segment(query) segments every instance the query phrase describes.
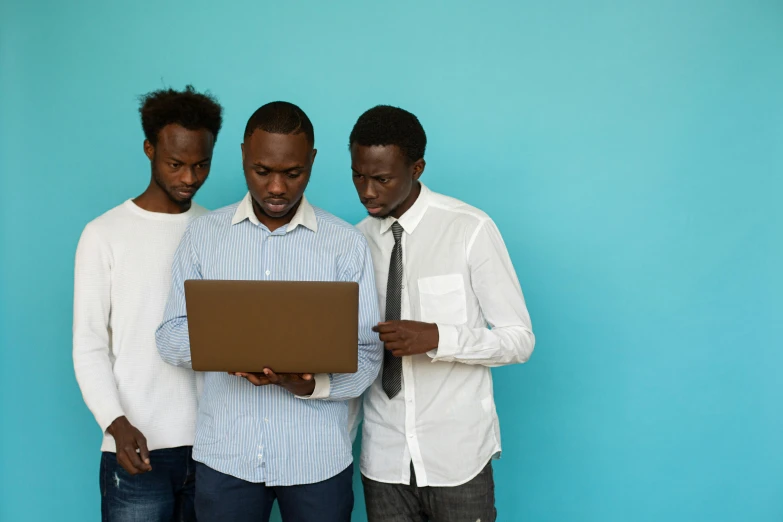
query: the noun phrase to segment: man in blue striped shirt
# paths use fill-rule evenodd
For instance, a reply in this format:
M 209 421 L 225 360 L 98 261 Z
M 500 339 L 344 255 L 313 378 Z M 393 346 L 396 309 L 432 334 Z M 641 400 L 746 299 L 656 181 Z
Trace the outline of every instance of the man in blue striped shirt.
M 190 279 L 356 281 L 360 288 L 358 372 L 354 374 L 275 374 L 270 370 L 257 374 L 206 373 L 199 409 L 193 456 L 197 463 L 196 488 L 196 513 L 200 522 L 237 522 L 267 520 L 276 498 L 284 520 L 331 522 L 349 522 L 353 503 L 351 442 L 348 431 L 348 399 L 359 397 L 378 375 L 382 359 L 382 346 L 372 327 L 380 320 L 371 254 L 363 236 L 353 227 L 321 209 L 311 206 L 304 195 L 315 156 L 313 125 L 299 106 L 275 101 L 258 109 L 248 121 L 242 146 L 243 167 L 249 192 L 241 202 L 211 213 L 193 222 L 183 237 L 173 262 L 171 291 L 162 323 L 156 334 L 159 352 L 166 363 L 189 368 L 191 364 L 183 281 Z

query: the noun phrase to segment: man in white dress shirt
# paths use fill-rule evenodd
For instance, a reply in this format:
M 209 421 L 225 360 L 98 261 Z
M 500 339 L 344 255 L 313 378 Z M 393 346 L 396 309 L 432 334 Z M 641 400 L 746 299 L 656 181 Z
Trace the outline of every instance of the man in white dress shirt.
M 489 522 L 496 519 L 491 461 L 501 452 L 499 424 L 494 402 L 490 367 L 527 362 L 536 343 L 521 288 L 506 248 L 496 225 L 484 212 L 455 199 L 431 191 L 419 181 L 425 167 L 426 134 L 416 116 L 396 107 L 378 106 L 361 115 L 350 134 L 353 180 L 361 201 L 371 216 L 357 225 L 369 242 L 373 259 L 382 317 L 386 320 L 375 327 L 386 347 L 382 373 L 365 395 L 361 466 L 369 521 Z

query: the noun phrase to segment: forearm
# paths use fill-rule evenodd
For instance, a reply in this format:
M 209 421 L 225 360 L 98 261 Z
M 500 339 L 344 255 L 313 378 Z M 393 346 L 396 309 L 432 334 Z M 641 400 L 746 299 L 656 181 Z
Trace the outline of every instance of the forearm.
M 172 265 L 172 280 L 167 303 L 162 321 L 155 334 L 157 348 L 162 359 L 169 364 L 180 367 L 192 368 L 188 328 L 187 309 L 184 288 L 184 281 L 191 279 L 201 279 L 200 265 L 197 257 L 191 248 L 190 237 L 191 229 L 188 229 L 184 235 L 174 257 Z
M 328 398 L 334 400 L 345 400 L 357 398 L 369 387 L 376 378 L 379 372 L 382 360 L 383 348 L 378 336 L 371 330 L 379 321 L 379 314 L 377 304 L 377 293 L 372 266 L 372 259 L 365 241 L 362 237 L 357 244 L 356 255 L 351 270 L 342 280 L 355 281 L 359 284 L 359 306 L 358 355 L 357 372 L 348 374 L 330 374 L 330 386 Z
M 380 369 L 380 364 L 376 364 L 367 360 L 364 364 L 360 364 L 358 372 L 350 374 L 333 374 L 331 378 L 331 389 L 329 398 L 335 400 L 345 400 L 354 399 L 361 396 L 364 392 L 374 381 L 377 377 Z M 378 349 L 380 354 L 381 349 L 379 345 Z
M 164 321 L 157 330 L 155 335 L 158 350 L 161 357 L 166 363 L 180 367 L 191 368 L 192 366 L 188 330 L 187 318 L 178 316 Z
M 438 325 L 439 335 L 439 341 L 438 348 L 428 352 L 433 361 L 448 362 L 455 362 L 493 367 L 527 362 L 534 350 L 535 338 L 531 330 L 521 325 L 498 327 L 492 329 L 484 328 L 472 328 L 462 325 Z
M 125 414 L 120 401 L 119 394 L 107 348 L 103 349 L 97 348 L 89 349 L 75 340 L 73 357 L 75 374 L 85 402 L 95 418 L 100 427 L 104 432 L 115 419 Z
M 355 399 L 361 396 L 377 377 L 381 364 L 376 363 L 374 351 L 381 351 L 379 346 L 369 348 L 370 354 L 360 358 L 358 371 L 354 373 L 340 374 L 318 374 L 314 375 L 315 386 L 311 395 L 302 398 L 311 399 L 334 400 L 344 400 Z M 369 350 L 365 346 L 364 351 Z

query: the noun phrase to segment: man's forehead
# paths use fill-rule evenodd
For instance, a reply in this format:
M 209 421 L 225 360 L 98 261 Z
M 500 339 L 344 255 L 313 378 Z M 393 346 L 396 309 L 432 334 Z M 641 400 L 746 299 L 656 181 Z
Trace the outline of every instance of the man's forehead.
M 182 127 L 170 125 L 165 127 L 160 133 L 158 139 L 158 144 L 163 145 L 166 149 L 184 151 L 199 149 L 206 147 L 210 147 L 213 143 L 212 135 L 207 129 L 190 130 Z
M 257 136 L 258 130 L 245 144 L 245 151 L 246 159 L 252 163 L 260 163 L 269 166 L 276 166 L 302 164 L 307 162 L 312 149 L 307 142 L 306 137 L 302 140 L 299 135 L 289 135 L 265 133 L 265 136 Z

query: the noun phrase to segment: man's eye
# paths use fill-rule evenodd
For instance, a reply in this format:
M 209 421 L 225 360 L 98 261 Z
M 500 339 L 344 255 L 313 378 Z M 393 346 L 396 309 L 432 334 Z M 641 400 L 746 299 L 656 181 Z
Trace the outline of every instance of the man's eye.
M 255 173 L 261 176 L 266 176 L 268 173 L 266 171 L 260 170 L 256 170 Z
M 301 172 L 296 172 L 292 173 L 288 173 L 287 175 L 290 179 L 294 179 L 298 178 L 301 174 Z
M 379 178 L 378 181 L 383 184 L 387 183 L 390 180 L 387 178 Z
M 176 169 L 180 167 L 182 165 L 179 163 L 171 163 L 169 164 L 171 168 Z

